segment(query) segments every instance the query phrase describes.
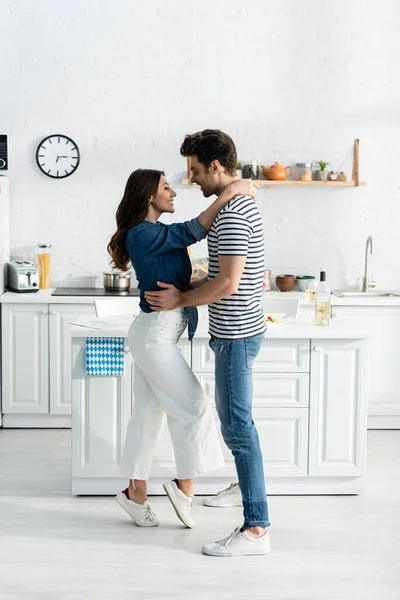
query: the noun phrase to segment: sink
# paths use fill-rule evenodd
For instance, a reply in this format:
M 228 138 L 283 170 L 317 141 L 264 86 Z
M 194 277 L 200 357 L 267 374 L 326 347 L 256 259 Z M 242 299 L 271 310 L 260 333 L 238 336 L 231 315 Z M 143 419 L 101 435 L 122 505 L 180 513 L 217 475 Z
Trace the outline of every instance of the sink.
M 359 291 L 349 291 L 335 290 L 332 292 L 335 296 L 344 298 L 347 297 L 400 297 L 400 292 L 394 291 L 381 291 L 375 290 L 367 292 Z

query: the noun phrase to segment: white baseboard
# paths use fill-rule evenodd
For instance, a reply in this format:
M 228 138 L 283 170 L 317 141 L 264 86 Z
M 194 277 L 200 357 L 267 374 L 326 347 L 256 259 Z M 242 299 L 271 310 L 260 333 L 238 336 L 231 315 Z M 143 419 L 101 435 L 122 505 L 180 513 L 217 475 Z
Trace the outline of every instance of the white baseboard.
M 331 477 L 308 477 L 296 478 L 266 478 L 267 495 L 345 495 L 362 494 L 364 489 L 364 477 Z M 96 496 L 107 495 L 114 495 L 127 486 L 127 480 L 123 478 L 82 478 L 74 477 L 72 481 L 72 495 L 92 495 Z M 226 479 L 221 477 L 202 481 L 198 479 L 195 484 L 195 495 L 211 495 L 230 485 L 232 478 Z M 148 495 L 166 495 L 162 486 L 167 478 L 154 478 L 149 480 Z

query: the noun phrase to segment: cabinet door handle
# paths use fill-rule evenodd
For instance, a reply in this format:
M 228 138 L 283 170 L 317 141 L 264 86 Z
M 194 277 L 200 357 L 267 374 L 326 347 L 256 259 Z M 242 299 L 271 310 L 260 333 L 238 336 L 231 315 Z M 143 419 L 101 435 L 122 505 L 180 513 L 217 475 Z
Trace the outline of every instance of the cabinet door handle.
M 50 311 L 50 315 L 55 315 L 56 313 L 56 311 L 51 309 Z
M 129 351 L 129 347 L 130 346 L 126 345 L 123 347 L 123 351 L 126 353 L 130 352 Z
M 47 309 L 43 309 L 42 312 L 42 314 L 46 315 L 47 313 L 48 315 L 48 310 Z
M 322 349 L 320 348 L 322 347 L 316 346 L 314 348 L 313 346 L 313 351 L 318 353 L 321 352 Z

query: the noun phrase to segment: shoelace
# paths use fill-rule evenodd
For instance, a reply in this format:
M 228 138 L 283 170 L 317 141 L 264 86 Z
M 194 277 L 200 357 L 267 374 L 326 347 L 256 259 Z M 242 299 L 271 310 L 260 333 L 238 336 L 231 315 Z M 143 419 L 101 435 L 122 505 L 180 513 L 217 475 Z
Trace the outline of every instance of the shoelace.
M 143 507 L 143 514 L 145 521 L 154 521 L 156 517 L 154 513 L 152 511 L 149 504 L 148 504 Z
M 241 529 L 240 527 L 236 527 L 229 536 L 218 541 L 217 543 L 221 546 L 225 547 L 235 539 L 241 534 Z
M 238 488 L 239 487 L 238 483 L 231 483 L 229 487 L 218 492 L 217 491 L 216 497 L 217 497 L 224 494 L 229 493 L 229 492 L 234 490 L 234 488 Z

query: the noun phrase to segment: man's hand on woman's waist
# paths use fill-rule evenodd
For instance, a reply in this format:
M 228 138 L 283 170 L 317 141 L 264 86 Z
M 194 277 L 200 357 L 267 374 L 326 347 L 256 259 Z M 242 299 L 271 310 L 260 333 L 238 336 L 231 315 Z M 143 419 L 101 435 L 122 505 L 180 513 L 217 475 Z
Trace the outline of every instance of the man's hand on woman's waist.
M 149 304 L 151 309 L 157 311 L 164 311 L 173 310 L 180 307 L 181 295 L 179 291 L 174 285 L 161 282 L 157 282 L 158 287 L 165 288 L 163 291 L 147 291 L 144 295 L 146 300 Z

